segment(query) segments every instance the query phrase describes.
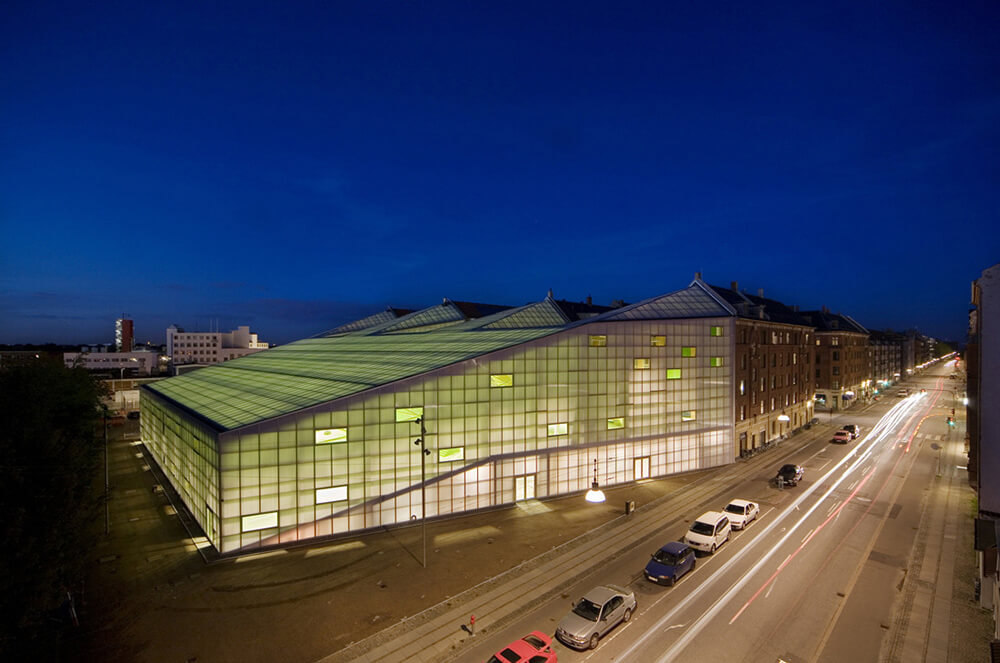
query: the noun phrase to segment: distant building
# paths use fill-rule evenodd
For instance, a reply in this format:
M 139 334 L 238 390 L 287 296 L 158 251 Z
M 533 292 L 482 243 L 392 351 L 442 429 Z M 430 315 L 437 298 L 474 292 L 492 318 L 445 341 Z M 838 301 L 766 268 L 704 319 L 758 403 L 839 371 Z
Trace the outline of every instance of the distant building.
M 816 405 L 830 411 L 848 408 L 859 399 L 866 399 L 874 393 L 868 330 L 847 315 L 831 312 L 825 308 L 817 311 L 806 311 L 801 314 L 816 328 L 814 354 L 815 360 L 814 377 Z
M 875 389 L 880 391 L 904 378 L 904 357 L 909 344 L 907 335 L 891 331 L 885 331 L 869 330 L 869 339 L 872 355 L 872 377 L 875 383 Z
M 132 319 L 121 318 L 116 320 L 115 327 L 115 347 L 118 352 L 129 352 L 133 349 L 134 339 L 134 324 Z
M 110 378 L 124 378 L 138 375 L 143 376 L 159 375 L 164 361 L 159 353 L 146 350 L 127 352 L 93 352 L 86 350 L 79 352 L 63 352 L 63 362 L 69 368 L 80 366 L 88 370 L 106 372 Z
M 167 355 L 175 366 L 185 364 L 216 364 L 258 352 L 269 348 L 269 343 L 258 340 L 257 333 L 251 333 L 248 326 L 241 326 L 230 332 L 187 332 L 174 324 L 166 329 Z

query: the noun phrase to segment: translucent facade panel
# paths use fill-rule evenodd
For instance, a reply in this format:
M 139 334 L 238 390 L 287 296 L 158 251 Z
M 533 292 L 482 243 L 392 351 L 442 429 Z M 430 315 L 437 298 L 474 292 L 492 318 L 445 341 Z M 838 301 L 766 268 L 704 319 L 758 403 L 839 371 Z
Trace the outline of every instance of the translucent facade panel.
M 315 435 L 315 444 L 329 444 L 346 442 L 348 438 L 348 434 L 347 429 L 337 428 L 339 429 L 330 429 L 316 430 Z
M 607 344 L 607 335 L 590 335 L 588 340 L 591 347 L 605 347 Z
M 649 358 L 635 358 L 633 361 L 633 367 L 639 370 L 646 369 L 650 369 L 650 362 Z
M 723 357 L 710 357 L 710 367 L 719 367 L 723 366 Z
M 396 408 L 395 413 L 395 422 L 414 422 L 420 419 L 423 415 L 423 407 L 406 407 L 404 408 Z
M 616 430 L 625 428 L 625 421 L 624 417 L 616 417 L 607 419 L 607 430 Z
M 682 411 L 681 418 L 682 421 L 694 421 L 696 418 L 696 411 L 692 410 L 688 410 L 686 411 Z
M 278 514 L 275 510 L 274 512 L 262 513 L 251 515 L 243 516 L 241 520 L 241 528 L 243 532 L 248 532 L 265 529 L 273 528 L 278 526 Z
M 443 448 L 438 450 L 438 458 L 439 462 L 450 462 L 461 461 L 465 459 L 464 447 L 451 447 L 449 448 Z
M 710 326 L 710 336 L 719 337 L 723 335 L 723 326 Z
M 652 335 L 650 338 L 650 346 L 655 347 L 666 347 L 666 336 L 662 335 Z
M 548 425 L 548 429 L 547 436 L 553 436 L 566 435 L 568 432 L 568 423 L 555 423 Z
M 509 387 L 513 386 L 513 375 L 509 374 L 490 374 L 490 386 L 500 388 Z
M 348 486 L 342 485 L 316 489 L 315 494 L 315 500 L 316 504 L 322 504 L 348 500 Z

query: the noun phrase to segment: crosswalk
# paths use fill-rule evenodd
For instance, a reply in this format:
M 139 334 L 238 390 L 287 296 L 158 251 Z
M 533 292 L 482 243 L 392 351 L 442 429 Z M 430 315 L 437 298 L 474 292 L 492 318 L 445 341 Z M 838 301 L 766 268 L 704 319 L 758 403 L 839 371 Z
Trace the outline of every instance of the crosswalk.
M 947 439 L 947 436 L 939 434 L 933 434 L 917 433 L 915 437 L 921 439 L 932 441 L 943 441 Z

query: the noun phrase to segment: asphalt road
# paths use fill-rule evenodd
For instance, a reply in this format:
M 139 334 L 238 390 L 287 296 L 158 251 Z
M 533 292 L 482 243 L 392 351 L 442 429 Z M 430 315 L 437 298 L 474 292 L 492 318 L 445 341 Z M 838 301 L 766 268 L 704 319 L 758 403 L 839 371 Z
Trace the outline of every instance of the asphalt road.
M 713 660 L 751 662 L 877 661 L 892 615 L 896 587 L 903 582 L 921 515 L 929 499 L 927 487 L 935 474 L 953 469 L 939 466 L 940 449 L 952 436 L 944 415 L 952 405 L 952 386 L 945 377 L 949 364 L 910 384 L 916 394 L 903 400 L 892 394 L 853 420 L 863 427 L 861 437 L 844 446 L 817 439 L 786 460 L 805 466 L 805 478 L 798 486 L 779 489 L 770 482 L 777 465 L 731 486 L 703 485 L 705 499 L 693 513 L 722 508 L 730 498 L 745 498 L 761 503 L 761 517 L 711 555 L 699 555 L 696 568 L 671 589 L 654 585 L 643 577 L 642 570 L 657 545 L 683 537 L 690 517 L 665 523 L 661 543 L 636 549 L 583 578 L 560 597 L 540 605 L 525 607 L 524 616 L 463 652 L 462 660 L 484 660 L 508 642 L 536 629 L 552 635 L 559 620 L 590 587 L 611 582 L 633 590 L 639 603 L 634 617 L 608 634 L 594 651 L 576 652 L 556 641 L 559 661 L 638 661 Z

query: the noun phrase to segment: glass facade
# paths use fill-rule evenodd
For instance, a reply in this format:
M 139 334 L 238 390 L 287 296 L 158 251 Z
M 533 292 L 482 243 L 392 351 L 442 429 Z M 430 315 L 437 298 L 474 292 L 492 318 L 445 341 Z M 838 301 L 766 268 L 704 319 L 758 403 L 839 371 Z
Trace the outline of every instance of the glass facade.
M 406 522 L 416 518 L 453 514 L 517 501 L 519 495 L 546 497 L 589 489 L 595 458 L 602 487 L 719 465 L 733 461 L 731 361 L 717 361 L 731 356 L 730 339 L 717 331 L 733 319 L 697 319 L 596 322 L 565 330 L 359 393 L 230 430 L 215 430 L 149 390 L 142 391 L 142 438 L 214 545 L 224 554 Z M 421 505 L 421 454 L 414 442 L 421 436 L 421 423 L 425 430 L 426 505 Z M 683 350 L 694 347 L 703 349 L 692 357 Z

